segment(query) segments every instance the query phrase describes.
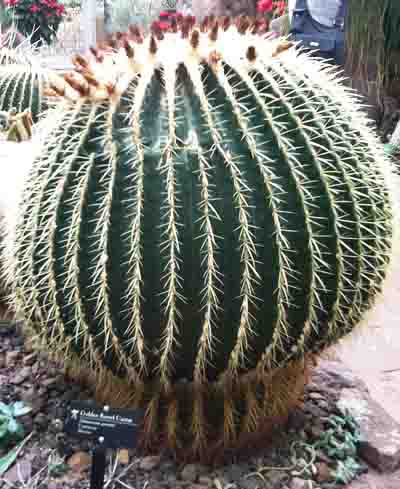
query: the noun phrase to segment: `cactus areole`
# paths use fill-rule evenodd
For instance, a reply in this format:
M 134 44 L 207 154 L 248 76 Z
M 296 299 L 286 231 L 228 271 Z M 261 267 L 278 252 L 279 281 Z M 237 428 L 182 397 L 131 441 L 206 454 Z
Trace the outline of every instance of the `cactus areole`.
M 262 27 L 241 18 L 237 21 L 208 19 L 199 27 L 184 18 L 165 32 L 154 31 L 146 38 L 136 27 L 106 46 L 93 49 L 91 59 L 75 57 L 76 70 L 52 85 L 52 93 L 62 99 L 48 119 L 51 131 L 39 159 L 35 161 L 23 196 L 10 269 L 17 306 L 45 349 L 79 371 L 91 371 L 100 395 L 114 404 L 146 405 L 145 441 L 151 446 L 155 436 L 177 450 L 185 447 L 194 454 L 207 452 L 214 443 L 231 447 L 248 433 L 262 430 L 271 421 L 285 416 L 301 394 L 308 358 L 339 340 L 356 326 L 381 289 L 390 255 L 392 220 L 389 162 L 363 117 L 353 93 L 341 85 L 332 69 L 283 41 L 266 39 Z

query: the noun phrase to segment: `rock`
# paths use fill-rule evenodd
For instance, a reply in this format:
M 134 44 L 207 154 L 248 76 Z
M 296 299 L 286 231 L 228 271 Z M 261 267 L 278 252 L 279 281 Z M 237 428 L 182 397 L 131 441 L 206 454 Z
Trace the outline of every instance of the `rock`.
M 330 467 L 324 462 L 316 462 L 315 465 L 317 471 L 316 478 L 317 482 L 321 483 L 329 481 L 332 477 L 332 473 Z
M 309 393 L 312 392 L 320 392 L 321 388 L 321 386 L 316 383 L 312 381 L 310 381 L 305 387 L 305 391 Z M 313 376 L 317 375 L 315 370 Z
M 269 482 L 269 485 L 273 488 L 281 488 L 284 484 L 286 481 L 288 477 L 287 473 L 284 471 L 272 470 L 270 470 L 266 472 L 265 471 L 264 476 L 265 480 Z
M 265 485 L 261 478 L 255 476 L 255 477 L 244 478 L 240 483 L 240 487 L 243 489 L 261 489 L 266 486 Z
M 22 391 L 20 395 L 21 400 L 25 403 L 28 404 L 32 404 L 32 403 L 36 398 L 37 400 L 37 394 L 36 389 L 32 386 L 27 389 Z
M 324 400 L 320 399 L 317 404 L 319 408 L 327 412 L 329 412 L 330 406 L 328 402 Z
M 88 453 L 80 451 L 75 453 L 68 459 L 67 463 L 71 470 L 75 472 L 82 472 L 88 469 L 88 468 L 91 464 L 92 460 L 91 456 Z
M 30 403 L 31 409 L 32 407 L 32 412 L 33 414 L 37 414 L 41 412 L 39 411 L 42 411 L 45 405 L 45 400 L 41 398 L 38 398 L 34 400 Z
M 49 422 L 49 420 L 46 414 L 40 412 L 35 416 L 34 421 L 35 425 L 36 425 L 40 428 L 44 428 L 48 426 Z
M 13 465 L 6 473 L 3 477 L 6 482 L 13 486 L 19 483 L 23 483 L 27 481 L 31 477 L 32 473 L 32 465 L 30 461 L 24 459 L 24 460 L 20 461 Z
M 308 403 L 304 406 L 304 410 L 306 413 L 310 413 L 314 418 L 318 419 L 322 417 L 327 413 L 316 405 Z
M 32 366 L 35 362 L 37 358 L 37 354 L 36 353 L 32 353 L 23 357 L 23 362 L 24 366 Z
M 20 356 L 20 352 L 18 351 L 10 351 L 6 353 L 6 367 L 9 367 L 14 365 Z
M 323 436 L 325 431 L 322 425 L 316 424 L 312 426 L 307 430 L 307 431 L 311 439 L 316 441 L 317 440 L 318 440 Z
M 308 489 L 308 484 L 306 480 L 296 477 L 294 477 L 291 482 L 290 489 Z
M 26 366 L 28 367 L 24 367 L 11 379 L 11 383 L 15 385 L 19 385 L 21 384 L 29 378 L 31 377 L 32 373 L 31 367 Z
M 359 450 L 361 457 L 373 467 L 381 472 L 392 472 L 400 467 L 400 424 L 395 421 L 384 409 L 366 393 L 355 389 L 343 389 L 337 406 L 342 410 L 348 410 L 352 413 L 359 425 L 361 433 L 362 440 L 359 445 Z
M 199 480 L 198 482 L 202 485 L 209 487 L 215 487 L 214 483 L 213 485 L 213 481 L 212 477 L 203 475 L 201 475 L 199 476 Z
M 118 462 L 122 465 L 128 465 L 130 461 L 129 452 L 127 449 L 120 449 L 118 452 L 117 456 Z
M 194 482 L 198 479 L 199 473 L 199 466 L 195 464 L 190 464 L 185 466 L 181 472 L 180 476 L 183 481 Z
M 0 354 L 0 369 L 4 368 L 6 365 L 6 358 L 5 354 Z
M 231 466 L 227 467 L 225 473 L 227 478 L 232 482 L 238 482 L 242 477 L 244 473 L 243 467 L 241 465 L 233 464 Z
M 316 454 L 317 460 L 323 462 L 328 465 L 332 465 L 333 463 L 332 459 L 331 459 L 321 450 L 317 450 Z
M 24 342 L 22 337 L 13 337 L 15 338 L 11 338 L 11 343 L 13 347 L 22 347 Z
M 369 392 L 364 382 L 342 363 L 336 360 L 328 360 L 324 359 L 320 361 L 318 366 L 315 370 L 313 376 L 313 382 L 322 386 L 325 393 L 326 388 L 331 389 L 354 388 L 365 392 Z M 319 388 L 320 392 L 323 389 Z
M 321 393 L 317 392 L 310 392 L 308 395 L 308 397 L 312 400 L 316 401 L 320 400 L 324 400 L 324 396 Z
M 52 387 L 53 386 L 57 384 L 57 378 L 53 377 L 49 377 L 51 378 L 46 378 L 41 381 L 41 385 L 46 388 Z
M 169 473 L 164 476 L 165 480 L 169 485 L 169 486 L 173 487 L 175 486 L 177 481 L 175 472 L 174 474 L 173 472 Z
M 303 410 L 297 408 L 290 413 L 288 424 L 290 427 L 296 430 L 300 430 L 300 429 L 304 428 L 307 422 L 307 417 Z
M 146 456 L 140 460 L 139 467 L 142 470 L 147 472 L 153 470 L 159 466 L 161 460 L 161 456 Z

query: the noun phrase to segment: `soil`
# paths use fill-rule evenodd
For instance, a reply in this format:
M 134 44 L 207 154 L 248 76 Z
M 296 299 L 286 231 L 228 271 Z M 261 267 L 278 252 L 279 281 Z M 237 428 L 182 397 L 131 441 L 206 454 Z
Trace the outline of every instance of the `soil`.
M 301 406 L 293 412 L 287 425 L 279 429 L 279 435 L 269 447 L 249 456 L 238 458 L 222 466 L 206 467 L 197 464 L 183 465 L 164 454 L 157 456 L 142 456 L 134 451 L 111 454 L 105 488 L 168 489 L 184 488 L 195 489 L 336 489 L 345 486 L 337 479 L 343 471 L 343 464 L 348 464 L 353 477 L 366 471 L 367 467 L 356 453 L 352 453 L 350 444 L 341 455 L 335 454 L 326 437 L 329 430 L 336 431 L 334 420 L 347 419 L 336 405 L 341 391 L 347 385 L 339 375 L 332 375 L 317 368 L 308 386 Z M 0 401 L 7 404 L 21 400 L 33 410 L 19 419 L 30 439 L 18 457 L 18 463 L 7 472 L 0 488 L 28 487 L 34 489 L 89 488 L 88 482 L 91 446 L 89 442 L 77 440 L 66 435 L 62 430 L 68 403 L 72 400 L 90 400 L 93 393 L 66 378 L 61 367 L 34 352 L 23 338 L 18 326 L 7 327 L 3 325 L 0 330 Z M 339 428 L 338 441 L 352 439 L 357 431 L 350 423 L 345 423 Z M 27 486 L 23 486 L 18 482 L 20 478 L 28 480 Z M 3 446 L 3 452 L 0 445 L 0 457 L 10 449 Z

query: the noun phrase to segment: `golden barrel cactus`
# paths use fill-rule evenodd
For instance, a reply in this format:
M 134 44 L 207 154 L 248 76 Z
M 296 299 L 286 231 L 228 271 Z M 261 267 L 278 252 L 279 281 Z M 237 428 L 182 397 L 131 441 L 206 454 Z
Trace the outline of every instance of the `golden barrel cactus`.
M 110 48 L 94 49 L 92 59 L 75 58 L 76 70 L 51 88 L 60 100 L 48 123 L 51 131 L 32 167 L 23 196 L 9 266 L 16 306 L 39 341 L 41 347 L 96 382 L 99 398 L 111 403 L 146 407 L 144 438 L 150 448 L 164 441 L 174 450 L 193 455 L 213 454 L 213 447 L 232 447 L 286 415 L 302 394 L 308 360 L 352 331 L 380 292 L 391 253 L 392 217 L 389 164 L 381 147 L 366 123 L 353 93 L 343 87 L 331 68 L 279 40 L 268 40 L 258 23 L 242 18 L 234 22 L 229 19 L 208 19 L 199 27 L 189 18 L 172 24 L 168 33 L 155 29 L 146 38 L 136 27 L 112 42 Z

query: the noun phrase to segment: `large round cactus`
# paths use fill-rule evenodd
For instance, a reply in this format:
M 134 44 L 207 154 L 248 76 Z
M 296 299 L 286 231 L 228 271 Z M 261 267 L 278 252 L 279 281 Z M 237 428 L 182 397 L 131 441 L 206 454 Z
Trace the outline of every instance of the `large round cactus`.
M 364 120 L 353 94 L 341 85 L 330 69 L 285 43 L 257 34 L 257 27 L 242 19 L 239 23 L 206 21 L 200 28 L 185 20 L 167 33 L 155 32 L 145 39 L 136 28 L 120 40 L 112 55 L 94 50 L 95 60 L 76 59 L 77 70 L 52 89 L 63 98 L 51 123 L 51 133 L 31 171 L 22 200 L 10 267 L 16 304 L 45 349 L 79 370 L 93 373 L 99 394 L 115 403 L 146 406 L 146 440 L 160 434 L 173 448 L 186 447 L 194 454 L 222 441 L 227 447 L 285 414 L 301 394 L 308 359 L 352 331 L 381 289 L 390 255 L 392 218 L 389 168 L 384 153 Z

